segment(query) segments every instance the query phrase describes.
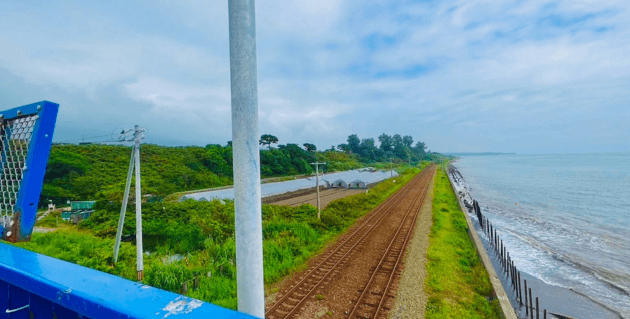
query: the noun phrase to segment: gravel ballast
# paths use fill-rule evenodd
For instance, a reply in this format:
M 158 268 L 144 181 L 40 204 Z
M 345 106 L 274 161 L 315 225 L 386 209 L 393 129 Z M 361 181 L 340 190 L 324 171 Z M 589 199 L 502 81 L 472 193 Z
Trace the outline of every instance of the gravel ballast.
M 427 274 L 426 264 L 427 262 L 427 252 L 429 245 L 429 236 L 432 225 L 433 180 L 432 180 L 426 196 L 427 196 L 417 219 L 413 236 L 407 250 L 404 265 L 404 269 L 398 283 L 398 289 L 393 307 L 389 312 L 388 318 L 394 319 L 405 318 L 424 318 L 426 306 L 428 299 L 424 290 L 424 284 Z

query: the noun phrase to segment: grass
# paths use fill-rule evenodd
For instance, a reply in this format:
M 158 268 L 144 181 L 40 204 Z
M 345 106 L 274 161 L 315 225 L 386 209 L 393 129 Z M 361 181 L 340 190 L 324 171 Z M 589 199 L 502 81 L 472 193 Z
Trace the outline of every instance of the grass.
M 145 274 L 143 283 L 159 288 L 180 293 L 184 283 L 188 283 L 188 296 L 233 309 L 237 308 L 234 226 L 234 201 L 221 201 L 203 202 L 189 200 L 182 202 L 143 203 L 143 233 Z M 332 240 L 342 233 L 360 217 L 369 212 L 412 179 L 421 170 L 416 167 L 399 169 L 400 176 L 381 182 L 367 194 L 363 193 L 337 200 L 322 210 L 322 220 L 317 219 L 316 208 L 311 205 L 296 207 L 262 205 L 263 233 L 264 282 L 270 286 L 291 273 L 305 268 L 309 259 L 320 251 Z M 31 242 L 16 244 L 23 248 L 133 280 L 135 276 L 135 210 L 128 207 L 123 232 L 123 241 L 118 263 L 113 265 L 113 245 L 121 204 L 98 202 L 95 206 L 96 212 L 87 220 L 83 221 L 77 226 L 59 221 L 61 228 L 52 233 L 34 233 Z M 56 215 L 52 214 L 42 220 L 40 224 L 53 227 L 56 223 Z M 197 277 L 200 289 L 192 290 L 192 281 Z
M 430 246 L 427 253 L 428 262 L 427 267 L 428 275 L 424 285 L 429 299 L 426 309 L 426 318 L 502 318 L 498 299 L 492 299 L 493 289 L 487 272 L 480 259 L 472 242 L 469 238 L 467 224 L 447 177 L 440 168 L 435 178 L 432 208 L 433 212 L 433 224 L 430 235 Z

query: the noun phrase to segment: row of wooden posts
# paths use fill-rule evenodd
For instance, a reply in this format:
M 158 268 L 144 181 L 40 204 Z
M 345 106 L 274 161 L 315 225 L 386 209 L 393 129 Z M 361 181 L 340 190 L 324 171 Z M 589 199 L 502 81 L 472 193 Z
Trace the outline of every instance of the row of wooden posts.
M 188 293 L 188 283 L 192 281 L 193 283 L 193 291 L 199 288 L 199 277 L 195 277 L 194 279 L 190 280 L 187 281 L 182 284 L 182 294 L 184 294 L 184 295 Z
M 540 319 L 539 298 L 535 296 L 535 308 L 533 304 L 532 289 L 528 288 L 526 280 L 521 281 L 521 275 L 510 256 L 509 252 L 498 234 L 496 229 L 482 213 L 477 201 L 473 199 L 473 207 L 479 223 L 487 237 L 497 256 L 503 269 L 503 273 L 510 279 L 512 290 L 516 295 L 516 298 L 521 307 L 525 306 L 526 316 L 530 316 L 530 319 L 534 319 L 534 311 L 536 319 Z M 547 310 L 543 309 L 543 318 L 547 319 Z

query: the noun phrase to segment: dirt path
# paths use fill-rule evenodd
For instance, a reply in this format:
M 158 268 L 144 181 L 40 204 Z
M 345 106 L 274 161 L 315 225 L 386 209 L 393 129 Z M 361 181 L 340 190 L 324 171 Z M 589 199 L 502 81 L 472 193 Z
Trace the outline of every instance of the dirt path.
M 426 266 L 427 260 L 426 254 L 429 246 L 429 237 L 432 221 L 433 180 L 432 180 L 429 190 L 416 222 L 413 238 L 407 249 L 404 265 L 404 270 L 399 281 L 399 285 L 394 304 L 389 314 L 388 318 L 394 319 L 405 318 L 415 318 L 420 319 L 425 317 L 425 312 L 427 301 L 427 297 L 424 291 L 424 284 L 427 274 Z
M 327 189 L 320 192 L 320 204 L 322 209 L 326 207 L 329 203 L 337 199 L 338 199 L 365 192 L 364 189 L 355 190 L 335 189 Z M 312 193 L 310 194 L 304 195 L 292 198 L 270 203 L 274 205 L 283 205 L 296 207 L 305 204 L 317 205 L 317 193 Z

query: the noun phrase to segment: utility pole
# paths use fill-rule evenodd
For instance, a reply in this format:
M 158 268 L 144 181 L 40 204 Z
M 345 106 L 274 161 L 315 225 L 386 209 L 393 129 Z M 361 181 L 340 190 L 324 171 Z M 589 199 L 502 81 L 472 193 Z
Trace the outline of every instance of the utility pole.
M 117 262 L 127 206 L 129 197 L 131 182 L 135 165 L 135 181 L 136 203 L 136 237 L 137 259 L 137 269 L 138 281 L 141 281 L 143 277 L 143 254 L 142 239 L 141 194 L 140 154 L 140 141 L 145 138 L 143 133 L 147 130 L 136 125 L 133 130 L 122 131 L 118 142 L 125 142 L 134 141 L 134 144 L 130 159 L 125 189 L 118 225 L 114 250 L 114 263 Z M 130 138 L 125 136 L 131 132 L 135 134 Z
M 141 185 L 140 162 L 140 145 L 139 128 L 136 124 L 135 129 L 135 152 L 134 156 L 135 166 L 135 190 L 136 196 L 135 200 L 136 212 L 136 239 L 137 261 L 137 276 L 139 282 L 143 279 L 143 252 L 142 229 L 141 203 L 142 199 L 141 192 Z
M 390 178 L 393 177 L 393 171 L 392 160 L 391 158 L 389 159 L 390 163 Z
M 237 281 L 238 310 L 258 318 L 264 318 L 265 314 L 264 280 L 263 271 L 261 194 L 258 114 L 257 77 L 256 44 L 255 11 L 255 0 L 228 0 L 229 22 L 230 67 L 233 152 L 235 224 Z
M 317 214 L 318 219 L 321 219 L 320 199 L 319 180 L 319 173 L 318 169 L 319 165 L 325 165 L 326 163 L 327 162 L 318 163 L 320 162 L 316 162 L 314 163 L 310 163 L 311 165 L 315 165 L 316 169 L 316 178 L 317 198 L 317 202 L 318 216 Z

